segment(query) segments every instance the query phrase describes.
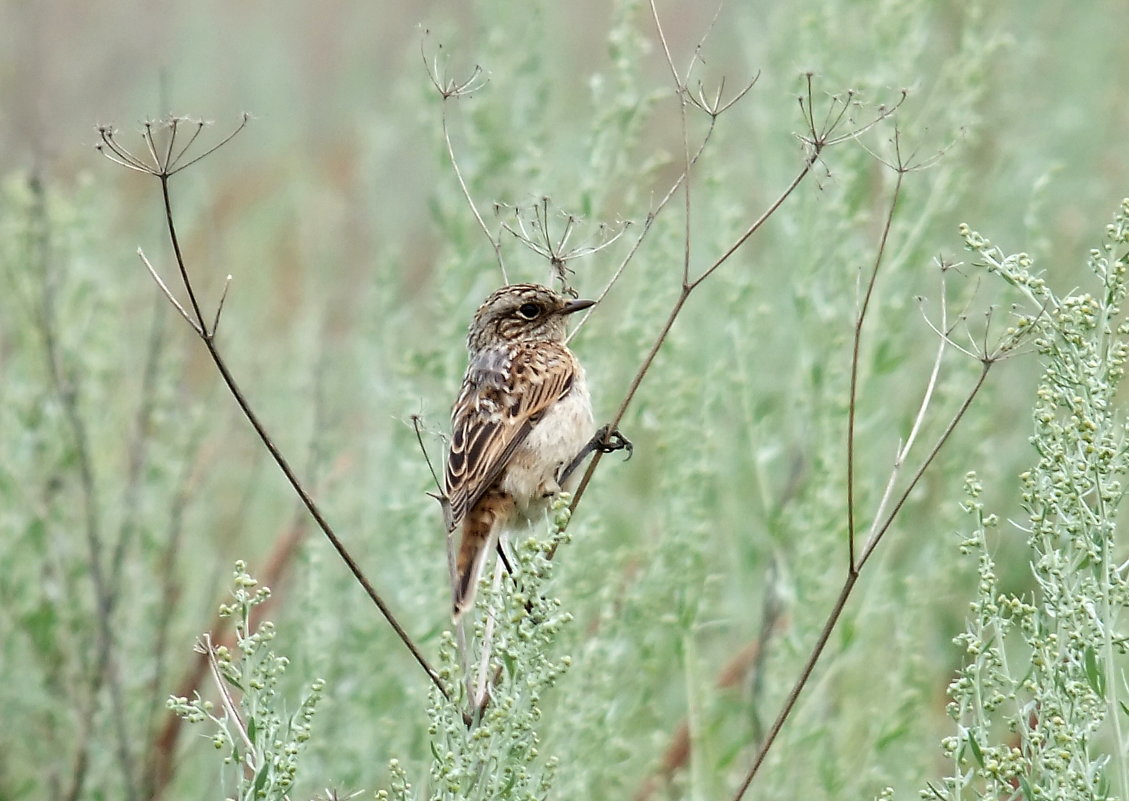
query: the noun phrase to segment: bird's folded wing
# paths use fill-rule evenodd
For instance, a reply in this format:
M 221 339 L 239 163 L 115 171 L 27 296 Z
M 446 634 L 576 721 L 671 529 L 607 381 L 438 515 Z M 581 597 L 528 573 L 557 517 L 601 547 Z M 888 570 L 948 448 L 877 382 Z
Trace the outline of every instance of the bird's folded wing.
M 454 530 L 468 511 L 499 477 L 512 456 L 544 413 L 571 390 L 575 373 L 575 361 L 562 344 L 541 341 L 515 343 L 480 354 L 472 361 L 452 413 L 452 436 L 445 474 L 446 514 L 448 531 Z

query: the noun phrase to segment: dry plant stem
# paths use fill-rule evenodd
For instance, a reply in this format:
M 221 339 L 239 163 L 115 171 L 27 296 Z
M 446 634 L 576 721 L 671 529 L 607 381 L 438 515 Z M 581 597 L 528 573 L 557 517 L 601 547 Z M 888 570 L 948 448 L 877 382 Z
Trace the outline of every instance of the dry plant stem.
M 886 247 L 905 173 L 904 169 L 898 169 L 896 182 L 885 220 L 873 266 L 870 273 L 863 299 L 856 316 L 852 346 L 848 411 L 846 460 L 847 464 L 847 515 L 848 537 L 848 569 L 854 572 L 856 565 L 854 474 L 855 438 L 859 365 L 863 328 Z M 943 340 L 940 347 L 943 353 L 944 345 Z
M 212 678 L 220 697 L 225 714 L 225 718 L 233 723 L 243 744 L 245 752 L 241 764 L 245 779 L 253 779 L 258 767 L 254 761 L 254 746 L 236 705 L 220 670 L 217 660 L 213 643 L 209 634 L 205 633 L 198 644 L 196 649 L 205 655 Z
M 685 81 L 681 78 L 673 62 L 657 10 L 652 1 L 651 12 L 679 98 L 683 142 L 684 170 L 669 188 L 663 197 L 647 216 L 640 234 L 603 289 L 596 298 L 597 305 L 585 313 L 565 342 L 570 341 L 581 329 L 598 306 L 618 281 L 646 238 L 654 222 L 678 190 L 688 183 L 693 168 L 699 160 L 711 139 L 719 117 L 743 99 L 753 87 L 759 78 L 759 73 L 728 101 L 722 101 L 724 86 L 723 79 L 713 100 L 707 99 L 701 89 L 696 99 L 690 95 L 686 85 L 695 65 L 699 60 L 699 54 L 720 13 L 720 6 L 707 32 L 699 43 L 689 64 Z M 707 129 L 693 155 L 689 154 L 688 132 L 686 122 L 686 104 L 692 105 L 707 115 L 709 120 Z M 688 190 L 685 194 L 685 230 L 686 242 L 684 258 L 683 283 L 687 283 L 689 275 L 690 229 L 690 196 Z
M 614 431 L 623 418 L 638 389 L 662 346 L 687 300 L 695 289 L 731 256 L 761 227 L 792 193 L 810 172 L 823 148 L 817 144 L 812 153 L 806 157 L 802 168 L 788 186 L 777 198 L 739 237 L 716 261 L 694 280 L 681 285 L 678 297 L 651 347 L 635 374 L 621 403 L 608 425 L 608 432 Z M 574 494 L 570 509 L 574 513 L 603 455 L 602 451 L 596 450 Z
M 447 696 L 447 691 L 439 677 L 341 542 L 251 407 L 218 349 L 214 339 L 215 330 L 207 327 L 182 255 L 173 218 L 169 188 L 169 175 L 159 175 L 164 203 L 166 224 L 178 266 L 194 315 L 193 325 L 239 407 L 305 506 L 335 549 L 401 640 L 441 693 Z
M 884 511 L 895 481 L 916 438 L 924 415 L 932 398 L 938 372 L 948 342 L 946 336 L 942 336 L 924 396 L 906 443 L 900 446 L 868 540 L 861 557 L 856 556 L 853 479 L 854 471 L 854 434 L 857 403 L 858 375 L 862 335 L 878 273 L 882 263 L 907 166 L 903 162 L 899 161 L 894 167 L 897 177 L 873 264 L 856 318 L 852 343 L 852 356 L 848 411 L 847 462 L 848 504 L 848 567 L 843 586 L 805 665 L 758 751 L 756 759 L 734 797 L 734 801 L 739 801 L 750 784 L 788 717 L 811 675 L 857 581 L 861 569 L 892 524 L 905 501 L 960 421 L 983 384 L 993 360 L 985 353 L 979 378 L 952 419 L 918 469 L 888 515 Z
M 791 183 L 751 226 L 744 231 L 736 241 L 708 268 L 688 285 L 688 289 L 693 290 L 709 277 L 742 246 L 777 210 L 807 176 L 818 159 L 825 145 L 817 143 L 812 153 L 805 160 L 804 166 Z
M 467 629 L 468 623 L 467 616 L 460 616 L 455 625 L 455 633 L 457 652 L 459 656 L 462 675 L 467 678 L 467 699 L 472 697 L 469 666 L 467 660 Z M 423 440 L 420 417 L 413 414 L 411 420 L 419 447 L 431 474 L 436 487 L 436 493 L 426 493 L 441 502 L 445 502 L 443 488 L 430 458 Z M 454 531 L 446 531 L 445 542 L 450 586 L 455 587 L 457 583 L 456 546 Z
M 247 752 L 248 758 L 254 751 L 254 746 L 251 740 L 224 678 L 218 664 L 214 647 L 210 635 L 206 633 L 201 638 L 200 651 L 206 655 L 209 668 L 227 718 L 233 721 Z
M 470 653 L 468 645 L 468 636 L 467 629 L 469 625 L 468 615 L 462 615 L 455 624 L 455 631 L 456 645 L 461 673 L 465 678 L 468 703 L 468 710 L 464 710 L 464 720 L 467 716 L 472 692 L 472 673 L 470 663 Z M 453 546 L 450 535 L 448 537 L 448 553 L 453 554 Z M 452 577 L 452 587 L 456 580 Z
M 689 146 L 687 119 L 687 105 L 686 82 L 691 74 L 698 55 L 697 48 L 687 70 L 686 81 L 680 76 L 674 63 L 666 36 L 654 0 L 650 0 L 650 10 L 656 29 L 679 100 L 680 126 L 683 147 L 684 169 L 683 173 L 684 221 L 684 257 L 682 283 L 684 288 L 689 284 L 689 277 L 691 245 L 691 180 Z
M 441 120 L 442 130 L 449 160 L 463 195 L 480 228 L 490 243 L 505 284 L 509 283 L 501 249 L 501 237 L 491 233 L 479 211 L 466 184 L 454 150 L 448 126 L 447 101 L 471 95 L 487 83 L 481 68 L 477 64 L 469 76 L 462 80 L 442 77 L 438 54 L 429 62 L 423 43 L 431 31 L 425 31 L 420 43 L 420 55 L 429 79 L 443 101 Z M 437 48 L 442 49 L 442 43 Z
M 904 443 L 899 445 L 892 468 L 872 522 L 864 549 L 868 549 L 878 531 L 879 524 L 884 518 L 885 512 L 900 473 L 924 422 L 926 413 L 935 391 L 944 354 L 950 343 L 947 336 L 952 332 L 947 331 L 939 337 L 937 352 L 922 400 L 909 434 Z M 941 303 L 942 328 L 947 330 L 947 307 L 945 297 L 944 281 L 942 277 Z M 854 553 L 850 564 L 854 564 Z
M 181 689 L 176 695 L 189 696 L 199 692 L 206 664 L 216 686 L 229 720 L 233 721 L 247 750 L 246 759 L 243 768 L 246 776 L 253 776 L 257 766 L 250 761 L 253 751 L 247 732 L 216 661 L 216 643 L 211 632 L 221 637 L 221 643 L 232 649 L 236 646 L 235 637 L 228 633 L 230 618 L 218 617 L 203 636 L 196 649 L 202 658 L 199 664 L 180 685 Z M 274 587 L 274 592 L 259 612 L 265 612 L 283 597 L 279 591 L 300 541 L 305 539 L 308 526 L 303 507 L 298 506 L 285 536 L 275 539 L 275 545 L 263 567 L 264 585 Z M 150 793 L 147 797 L 155 801 L 160 792 L 164 791 L 173 772 L 172 760 L 177 736 L 183 728 L 183 721 L 180 716 L 171 716 L 159 740 L 152 740 L 149 771 Z M 316 437 L 324 413 L 324 399 L 321 392 L 316 392 L 314 400 L 314 434 L 310 438 L 306 471 L 309 477 L 315 473 L 321 454 Z M 314 371 L 320 375 L 325 362 L 324 346 Z M 187 491 L 182 491 L 182 497 L 187 498 Z
M 433 496 L 438 499 L 442 499 L 443 488 L 424 443 L 421 427 L 421 419 L 419 415 L 414 414 L 410 417 L 418 445 L 428 467 L 438 494 Z
M 169 176 L 161 174 L 160 179 L 167 229 L 174 252 L 176 264 L 192 308 L 193 317 L 189 320 L 204 341 L 217 365 L 222 362 L 214 344 L 214 332 L 208 331 L 192 282 L 187 272 L 186 262 L 182 254 L 173 218 L 169 185 Z M 229 381 L 229 387 L 236 391 L 233 383 Z M 168 295 L 167 287 L 161 286 Z M 187 320 L 188 315 L 181 309 Z
M 876 527 L 861 551 L 855 572 L 859 572 L 872 555 L 882 538 L 886 535 L 907 499 L 964 415 L 986 380 L 990 369 L 996 362 L 995 357 L 984 357 L 981 363 L 981 371 L 973 388 L 947 426 L 925 459 L 911 478 L 905 491 L 899 495 L 891 511 L 882 520 L 882 524 Z
M 509 283 L 501 248 L 501 237 L 491 233 L 475 203 L 466 184 L 455 153 L 449 131 L 447 109 L 447 102 L 452 95 L 444 95 L 441 118 L 442 130 L 449 160 L 463 195 L 485 237 L 487 238 L 493 251 L 505 285 Z
M 572 294 L 569 279 L 571 271 L 567 266 L 570 261 L 591 256 L 611 246 L 625 233 L 631 222 L 625 222 L 612 234 L 607 225 L 600 225 L 599 230 L 603 238 L 596 244 L 568 248 L 568 243 L 576 229 L 578 218 L 572 214 L 562 213 L 565 219 L 563 230 L 555 240 L 551 232 L 553 215 L 549 214 L 550 198 L 543 196 L 540 201 L 531 205 L 529 212 L 524 212 L 523 207 L 513 207 L 515 226 L 503 220 L 500 226 L 526 247 L 549 263 L 553 277 L 561 283 L 562 291 Z M 531 219 L 526 223 L 526 213 L 531 213 Z M 496 204 L 496 212 L 500 213 L 501 206 Z
M 196 163 L 228 142 L 246 125 L 248 118 L 245 114 L 241 124 L 217 145 L 207 150 L 201 155 L 180 163 L 204 125 L 198 122 L 189 142 L 176 149 L 177 132 L 185 120 L 174 118 L 169 123 L 169 138 L 163 153 L 156 147 L 152 131 L 153 123 L 146 123 L 143 137 L 152 163 L 146 163 L 117 143 L 111 128 L 100 128 L 102 142 L 98 149 L 110 160 L 127 168 L 158 178 L 160 182 L 167 230 L 174 252 L 180 277 L 189 301 L 191 315 L 178 302 L 142 253 L 141 257 L 167 298 L 178 310 L 200 338 L 237 404 L 305 506 L 334 548 L 420 666 L 444 697 L 450 697 L 442 681 L 350 555 L 252 409 L 218 349 L 215 338 L 223 303 L 222 297 L 210 327 L 203 313 L 183 256 L 173 216 L 169 184 L 171 176 Z
M 691 223 L 692 215 L 691 193 L 692 185 L 692 174 L 690 168 L 690 158 L 687 123 L 687 103 L 684 92 L 680 92 L 680 121 L 683 145 L 684 169 L 683 174 L 687 177 L 683 183 L 684 211 L 684 246 L 682 284 L 684 288 L 688 285 L 690 268 L 692 229 Z
M 853 93 L 848 93 L 846 101 L 831 102 L 823 122 L 816 123 L 812 98 L 812 77 L 807 75 L 807 105 L 800 97 L 800 104 L 810 136 L 804 139 L 809 151 L 802 168 L 790 184 L 759 218 L 755 220 L 718 259 L 691 281 L 688 256 L 685 261 L 680 291 L 671 310 L 633 379 L 618 410 L 606 428 L 609 433 L 616 429 L 690 294 L 716 271 L 749 239 L 795 190 L 816 164 L 825 148 L 854 138 L 898 110 L 906 95 L 891 109 L 882 107 L 874 119 L 843 134 L 835 133 L 847 118 L 853 102 Z M 737 791 L 735 801 L 743 796 L 780 731 L 812 673 L 858 579 L 858 568 L 855 564 L 852 531 L 850 565 L 844 585 L 802 672 L 762 744 L 752 767 Z M 991 360 L 984 360 L 985 368 L 976 385 L 898 502 L 860 562 L 864 562 L 890 525 L 907 497 L 965 412 L 984 381 Z M 685 87 L 673 63 L 653 0 L 650 7 L 679 95 L 680 107 L 684 114 L 686 100 Z M 574 495 L 570 510 L 575 511 L 603 454 L 597 449 Z M 888 233 L 896 199 L 896 193 L 883 235 L 883 248 Z M 857 330 L 861 328 L 864 311 L 860 316 Z M 687 189 L 687 218 L 689 214 L 689 193 Z M 687 145 L 687 181 L 688 185 L 689 162 Z M 899 188 L 903 173 L 899 170 Z M 881 248 L 875 270 L 881 258 Z
M 852 137 L 847 135 L 831 138 L 831 134 L 842 120 L 842 115 L 819 129 L 813 121 L 809 121 L 811 139 L 807 141 L 809 152 L 801 169 L 788 186 L 764 212 L 737 238 L 733 244 L 694 280 L 687 282 L 688 270 L 684 268 L 684 275 L 679 295 L 656 339 L 632 381 L 619 408 L 606 428 L 608 436 L 616 430 L 640 385 L 690 294 L 707 279 L 739 249 L 775 212 L 809 174 L 827 146 L 845 141 Z M 570 512 L 574 513 L 603 455 L 603 451 L 597 449 L 579 484 L 570 505 Z M 855 136 L 894 112 L 883 109 L 877 119 L 855 131 Z M 751 83 L 724 108 L 730 107 L 752 87 Z M 688 169 L 682 180 L 688 181 Z M 811 79 L 809 75 L 809 99 Z
M 862 569 L 883 537 L 889 530 L 905 502 L 965 414 L 985 382 L 989 372 L 995 361 L 990 358 L 983 358 L 981 370 L 977 380 L 925 459 L 914 474 L 908 485 L 860 555 L 857 563 L 846 575 L 844 583 L 810 654 L 756 755 L 752 765 L 733 796 L 733 801 L 740 801 L 755 777 L 812 674 L 856 584 Z
M 572 340 L 618 281 L 641 247 L 654 223 L 686 179 L 689 173 L 688 168 L 674 181 L 661 199 L 648 214 L 639 233 L 630 249 L 618 266 L 607 283 L 595 299 L 596 305 L 584 312 L 579 321 L 567 338 L 566 343 Z M 691 158 L 689 164 L 690 170 L 694 167 L 702 155 L 712 136 L 716 123 L 716 117 L 713 117 L 699 147 Z

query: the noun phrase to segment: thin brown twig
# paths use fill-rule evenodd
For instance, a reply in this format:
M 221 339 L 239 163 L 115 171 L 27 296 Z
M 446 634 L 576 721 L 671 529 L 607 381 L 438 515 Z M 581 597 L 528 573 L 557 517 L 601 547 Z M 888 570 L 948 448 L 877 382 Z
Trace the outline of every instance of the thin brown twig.
M 684 179 L 682 187 L 684 202 L 683 206 L 684 218 L 683 243 L 684 244 L 682 285 L 685 289 L 690 283 L 690 268 L 692 244 L 692 217 L 690 152 L 687 113 L 687 104 L 696 102 L 689 92 L 687 84 L 694 69 L 699 60 L 705 42 L 717 21 L 720 11 L 720 5 L 711 23 L 694 50 L 687 68 L 685 78 L 680 75 L 674 63 L 665 32 L 654 0 L 650 0 L 651 15 L 675 86 L 679 102 L 680 129 L 683 149 Z M 707 108 L 700 88 L 701 104 L 694 104 L 703 110 Z M 722 80 L 717 96 L 719 104 L 724 84 Z
M 838 103 L 846 107 L 850 102 L 832 100 L 826 121 L 817 128 L 810 110 L 812 103 L 812 73 L 806 75 L 808 103 L 805 119 L 809 127 L 808 135 L 802 138 L 808 149 L 803 165 L 792 181 L 757 219 L 752 222 L 716 260 L 692 281 L 683 281 L 679 295 L 647 354 L 634 376 L 617 411 L 605 429 L 608 437 L 615 431 L 668 335 L 690 294 L 715 272 L 755 234 L 795 190 L 819 160 L 827 147 L 850 140 L 895 112 L 905 97 L 904 91 L 901 100 L 891 108 L 880 106 L 875 118 L 843 134 L 837 134 L 846 117 L 842 109 L 832 117 L 832 111 Z M 572 498 L 569 510 L 574 513 L 603 455 L 603 450 L 597 449 L 587 467 Z M 677 72 L 671 63 L 672 74 L 677 78 Z M 805 105 L 802 97 L 800 103 L 802 111 Z
M 461 191 L 479 226 L 490 245 L 502 276 L 503 283 L 508 284 L 509 280 L 502 253 L 501 238 L 491 232 L 476 205 L 464 178 L 454 148 L 449 129 L 447 109 L 447 104 L 444 102 L 441 115 L 441 126 L 449 161 Z M 444 101 L 449 98 L 445 96 Z
M 449 502 L 445 494 L 443 484 L 438 477 L 422 437 L 421 420 L 419 414 L 413 414 L 410 419 L 419 446 L 436 487 L 436 493 L 425 493 L 440 502 L 445 514 Z M 456 545 L 454 531 L 447 529 L 445 537 L 445 549 L 447 561 L 449 585 L 454 588 L 457 584 Z M 467 621 L 460 617 L 455 626 L 457 652 L 461 661 L 463 675 L 469 677 L 467 657 Z M 469 682 L 467 698 L 472 697 Z
M 885 219 L 875 258 L 857 315 L 852 344 L 848 413 L 847 450 L 848 570 L 856 570 L 855 471 L 855 446 L 857 397 L 863 324 L 871 301 L 879 270 L 884 259 L 895 212 L 906 174 L 928 168 L 944 155 L 944 150 L 920 163 L 913 162 L 915 153 L 906 157 L 902 154 L 900 131 L 895 127 L 892 143 L 894 150 L 894 160 L 888 160 L 874 156 L 878 161 L 895 172 L 897 177 Z M 925 396 L 909 436 L 896 455 L 894 467 L 878 507 L 870 534 L 871 539 L 875 533 L 874 527 L 882 517 L 885 506 L 904 461 L 920 428 L 936 382 L 946 345 L 951 342 L 949 330 L 941 335 L 939 347 Z M 947 328 L 944 284 L 942 276 L 941 302 L 943 318 L 942 327 Z M 866 152 L 874 154 L 864 146 Z
M 855 570 L 848 572 L 839 594 L 803 667 L 748 770 L 733 797 L 733 801 L 740 801 L 755 777 L 820 659 L 831 634 L 836 627 L 865 564 L 882 538 L 890 529 L 902 506 L 962 419 L 985 382 L 993 361 L 985 361 L 975 383 L 926 458 L 915 473 L 908 486 L 886 518 L 869 547 L 860 556 Z
M 688 67 L 686 79 L 681 79 L 671 57 L 657 10 L 652 0 L 651 5 L 652 16 L 657 28 L 671 74 L 679 95 L 684 151 L 684 169 L 659 202 L 649 213 L 636 240 L 595 300 L 597 305 L 585 312 L 565 341 L 570 341 L 585 324 L 620 278 L 642 245 L 655 221 L 674 195 L 689 179 L 693 169 L 699 161 L 712 137 L 719 117 L 743 99 L 759 80 L 759 72 L 738 92 L 729 100 L 723 102 L 724 80 L 720 81 L 715 97 L 712 101 L 707 101 L 704 95 L 704 89 L 699 85 L 699 98 L 691 96 L 685 84 L 700 58 L 700 53 L 720 14 L 720 5 L 709 27 L 700 40 Z M 687 101 L 708 115 L 708 126 L 694 154 L 689 156 L 685 110 Z M 684 258 L 684 284 L 688 278 L 689 252 L 689 207 L 686 211 L 686 231 L 687 243 Z
M 480 229 L 489 242 L 505 284 L 509 283 L 501 247 L 501 236 L 491 232 L 477 206 L 466 182 L 457 158 L 450 133 L 448 118 L 448 101 L 467 97 L 483 87 L 488 81 L 481 67 L 476 65 L 469 76 L 461 81 L 452 78 L 442 79 L 438 53 L 429 61 L 423 45 L 430 31 L 425 30 L 420 42 L 420 53 L 428 78 L 443 101 L 441 113 L 441 127 L 448 158 L 462 194 Z M 443 46 L 439 44 L 436 49 L 441 51 Z
M 587 322 L 589 318 L 619 280 L 640 249 L 654 223 L 686 179 L 689 171 L 683 171 L 681 175 L 674 181 L 660 200 L 648 214 L 633 244 L 601 291 L 595 297 L 596 305 L 584 312 L 577 324 L 567 338 L 566 343 L 574 337 Z M 691 170 L 697 163 L 713 135 L 717 118 L 713 118 L 697 150 L 689 162 Z
M 723 1 L 719 0 L 715 9 L 713 16 L 703 32 L 693 50 L 687 67 L 684 83 L 688 84 L 697 64 L 703 62 L 702 53 L 720 18 L 724 5 Z M 719 83 L 724 86 L 724 75 Z M 652 1 L 652 10 L 654 10 L 654 5 Z M 698 87 L 701 88 L 701 82 Z
M 219 142 L 185 163 L 179 163 L 204 127 L 204 123 L 199 124 L 189 141 L 170 162 L 166 162 L 166 166 L 169 170 L 167 178 L 192 166 L 223 147 L 242 131 L 250 121 L 250 114 L 242 113 L 240 124 Z
M 203 332 L 198 325 L 192 318 L 172 293 L 159 274 L 148 259 L 140 246 L 137 250 L 137 254 L 139 258 L 145 266 L 150 275 L 157 284 L 162 293 L 169 302 L 173 305 L 183 318 L 193 329 L 199 335 L 203 335 Z
M 169 184 L 173 174 L 196 163 L 228 142 L 246 126 L 249 116 L 244 114 L 241 124 L 218 145 L 178 167 L 175 162 L 185 157 L 183 149 L 170 161 L 159 158 L 144 171 L 160 181 L 166 227 L 183 287 L 189 299 L 190 315 L 179 309 L 205 346 L 213 363 L 243 414 L 327 539 L 416 661 L 443 696 L 450 697 L 443 682 L 352 557 L 256 414 L 228 366 L 217 345 L 214 328 L 209 328 L 201 307 L 180 245 L 174 218 Z M 105 155 L 107 149 L 119 157 L 110 159 L 118 163 L 140 161 L 117 142 L 111 128 L 103 126 L 99 130 L 103 146 L 99 148 Z M 142 134 L 147 146 L 154 151 L 152 126 L 147 126 Z M 168 124 L 172 130 L 184 121 L 180 118 L 172 118 Z M 160 282 L 163 293 L 172 300 L 171 292 Z
M 216 650 L 209 633 L 204 633 L 197 645 L 197 651 L 205 655 L 211 675 L 227 719 L 233 722 L 246 751 L 245 757 L 250 758 L 254 753 L 254 747 L 230 690 L 219 666 L 216 654 Z
M 1005 340 L 996 349 L 989 349 L 986 338 L 979 357 L 981 369 L 976 381 L 912 476 L 889 512 L 884 512 L 893 479 L 899 473 L 919 430 L 925 408 L 931 399 L 944 349 L 951 341 L 946 330 L 941 337 L 940 349 L 927 385 L 925 396 L 906 443 L 899 448 L 892 471 L 892 479 L 880 502 L 871 533 L 860 554 L 855 554 L 853 493 L 848 494 L 849 542 L 850 558 L 846 575 L 839 594 L 809 655 L 753 762 L 733 797 L 733 801 L 740 801 L 755 777 L 821 658 L 823 651 L 845 608 L 863 568 L 892 527 L 902 508 L 963 418 L 985 383 L 991 367 L 1007 355 L 1014 343 Z M 862 331 L 877 275 L 888 241 L 893 216 L 905 173 L 917 168 L 903 161 L 895 134 L 897 180 L 878 247 L 874 265 L 856 321 L 852 345 L 852 375 L 849 402 L 849 431 L 847 448 L 848 476 L 853 472 L 853 424 L 857 395 L 857 365 Z
M 262 615 L 282 600 L 284 586 L 299 545 L 308 533 L 308 516 L 300 503 L 296 503 L 292 520 L 273 541 L 274 546 L 261 562 L 261 584 L 273 588 L 270 596 L 258 609 Z M 176 742 L 185 722 L 178 716 L 169 716 L 158 735 L 150 725 L 150 751 L 146 766 L 145 798 L 157 801 L 172 778 Z M 324 427 L 320 424 L 325 414 L 325 400 L 320 377 L 325 369 L 328 345 L 323 334 L 319 358 L 315 366 L 314 385 L 320 390 L 315 392 L 313 418 L 304 473 L 314 481 L 324 456 L 317 434 Z M 197 464 L 190 470 L 186 469 L 174 503 L 174 514 L 170 520 L 169 563 L 174 562 L 183 509 L 191 494 L 189 482 L 208 457 L 197 452 Z M 207 666 L 207 659 L 202 655 L 177 685 L 176 695 L 188 697 L 199 691 Z M 207 627 L 213 640 L 230 648 L 235 646 L 230 630 L 231 618 L 216 616 Z M 319 490 L 325 489 L 333 477 L 332 472 L 327 478 L 316 480 Z M 196 437 L 203 433 L 205 418 L 201 416 Z M 167 624 L 158 633 L 158 643 L 167 637 L 162 633 Z M 155 688 L 164 684 L 154 680 Z M 162 648 L 157 650 L 159 659 L 163 653 Z M 164 608 L 172 607 L 167 600 Z
M 443 487 L 431 460 L 429 454 L 422 438 L 421 421 L 420 415 L 416 414 L 412 414 L 410 418 L 415 436 L 419 447 L 428 467 L 437 491 L 439 495 L 434 497 L 441 498 L 443 493 Z
M 691 288 L 683 287 L 655 340 L 635 374 L 617 410 L 608 426 L 608 433 L 614 430 L 622 419 L 655 358 L 665 341 L 674 323 L 691 292 Z M 597 448 L 573 496 L 570 506 L 570 513 L 574 514 L 603 455 L 603 451 Z
M 860 357 L 863 328 L 885 252 L 904 178 L 905 172 L 899 164 L 896 181 L 885 219 L 879 243 L 860 306 L 857 312 L 853 335 L 849 384 L 846 456 L 847 527 L 848 531 L 848 571 L 856 571 L 855 537 L 855 441 Z
M 791 183 L 741 236 L 738 241 L 701 276 L 687 284 L 682 284 L 677 298 L 652 345 L 633 377 L 623 399 L 608 425 L 608 432 L 614 431 L 622 420 L 635 395 L 691 293 L 765 223 L 792 193 L 809 173 L 815 161 L 814 157 L 809 157 Z M 573 496 L 569 509 L 574 513 L 603 455 L 602 451 L 596 450 Z
M 685 83 L 679 78 L 672 62 L 670 67 L 678 85 L 680 128 L 683 154 L 683 163 L 685 179 L 682 186 L 684 223 L 683 230 L 683 255 L 682 285 L 685 289 L 689 283 L 692 243 L 692 198 L 693 174 L 690 169 L 690 155 L 687 113 L 688 95 Z M 651 0 L 652 13 L 663 43 L 664 50 L 669 58 L 669 51 L 654 2 Z M 687 80 L 695 62 L 693 58 L 687 72 Z M 699 52 L 695 49 L 695 58 Z
M 853 473 L 853 449 L 854 412 L 857 399 L 857 358 L 862 325 L 866 318 L 868 303 L 886 244 L 889 227 L 898 194 L 895 190 L 881 240 L 877 250 L 874 267 L 863 304 L 856 316 L 852 345 L 853 361 L 849 400 L 847 455 L 848 471 L 848 538 L 849 560 L 844 584 L 802 669 L 772 725 L 759 747 L 754 761 L 735 793 L 734 801 L 740 801 L 747 790 L 783 727 L 823 653 L 824 648 L 839 620 L 859 575 L 854 553 L 853 507 L 854 499 L 850 484 Z M 808 76 L 808 120 L 815 130 L 811 99 L 811 80 Z M 900 189 L 902 175 L 899 171 L 897 189 Z M 807 163 L 812 164 L 818 153 Z
M 602 237 L 597 244 L 584 244 L 568 249 L 568 242 L 578 228 L 579 218 L 572 214 L 561 211 L 566 222 L 560 235 L 554 239 L 550 230 L 550 198 L 544 197 L 532 205 L 532 218 L 527 224 L 522 207 L 512 207 L 516 227 L 503 220 L 500 226 L 533 252 L 548 261 L 555 277 L 560 281 L 565 292 L 576 296 L 569 286 L 568 275 L 571 271 L 567 266 L 570 261 L 591 256 L 609 247 L 625 234 L 631 223 L 627 221 L 621 222 L 619 229 L 613 231 L 608 224 L 600 224 L 598 229 Z M 495 208 L 500 214 L 501 208 L 511 208 L 499 205 Z
M 947 333 L 939 335 L 937 349 L 923 395 L 909 433 L 904 442 L 900 442 L 895 455 L 891 471 L 885 487 L 878 503 L 868 538 L 868 542 L 876 534 L 880 521 L 884 519 L 885 511 L 907 458 L 923 426 L 936 389 L 944 356 L 951 342 L 948 335 L 952 330 L 947 324 L 948 315 L 944 276 L 942 274 L 942 284 L 940 304 L 943 327 L 947 328 Z M 851 564 L 855 564 L 853 553 Z
M 422 654 L 410 636 L 375 589 L 334 531 L 316 503 L 304 486 L 251 407 L 209 333 L 202 338 L 217 368 L 241 410 L 289 482 L 334 548 L 420 666 L 440 691 L 447 697 L 447 690 L 438 675 Z M 167 209 L 171 221 L 171 205 Z M 166 188 L 165 196 L 167 197 L 167 181 L 163 183 Z
M 473 719 L 480 719 L 489 701 L 490 675 L 490 660 L 497 619 L 495 615 L 488 615 L 485 621 L 478 662 L 477 682 L 471 672 L 467 671 L 467 690 L 468 708 L 465 714 Z M 495 561 L 492 583 L 494 594 L 498 593 L 505 574 L 505 566 L 500 559 Z
M 790 184 L 778 197 L 738 238 L 723 254 L 700 275 L 690 283 L 689 288 L 693 290 L 708 278 L 738 250 L 776 211 L 810 172 L 823 149 L 821 145 L 817 151 L 806 159 L 803 167 Z
M 858 566 L 860 570 L 871 557 L 881 540 L 889 531 L 903 506 L 956 427 L 967 411 L 975 397 L 986 381 L 990 368 L 999 361 L 999 357 L 988 357 L 983 360 L 978 378 L 973 388 L 951 420 L 918 469 L 910 479 L 906 489 L 899 497 L 882 524 L 867 541 L 859 558 Z

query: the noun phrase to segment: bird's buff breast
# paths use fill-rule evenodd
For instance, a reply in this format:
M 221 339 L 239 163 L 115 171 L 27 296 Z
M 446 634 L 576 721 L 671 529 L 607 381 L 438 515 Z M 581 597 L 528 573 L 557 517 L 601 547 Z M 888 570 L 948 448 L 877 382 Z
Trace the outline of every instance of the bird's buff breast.
M 521 446 L 514 452 L 501 480 L 502 489 L 514 498 L 518 513 L 528 521 L 536 518 L 543 514 L 551 497 L 562 489 L 569 489 L 575 484 L 580 471 L 576 471 L 566 487 L 558 487 L 556 478 L 560 470 L 571 462 L 594 435 L 595 427 L 590 398 L 583 372 L 579 370 L 568 394 L 549 408 L 540 421 L 536 423 Z

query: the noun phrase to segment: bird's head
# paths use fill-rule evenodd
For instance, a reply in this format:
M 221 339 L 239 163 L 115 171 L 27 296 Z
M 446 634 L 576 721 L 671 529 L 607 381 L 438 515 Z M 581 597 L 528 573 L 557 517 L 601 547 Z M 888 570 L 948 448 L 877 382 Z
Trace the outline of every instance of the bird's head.
M 476 312 L 468 332 L 467 346 L 472 353 L 488 347 L 515 341 L 534 340 L 563 341 L 567 333 L 565 316 L 594 305 L 595 301 L 569 299 L 546 286 L 535 284 L 513 284 L 498 289 L 487 298 Z

